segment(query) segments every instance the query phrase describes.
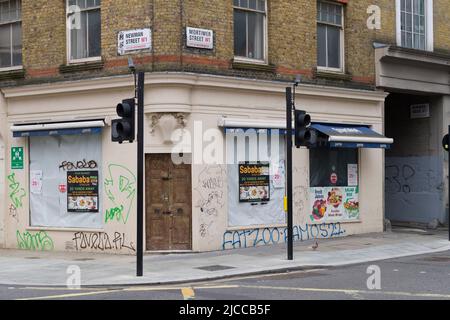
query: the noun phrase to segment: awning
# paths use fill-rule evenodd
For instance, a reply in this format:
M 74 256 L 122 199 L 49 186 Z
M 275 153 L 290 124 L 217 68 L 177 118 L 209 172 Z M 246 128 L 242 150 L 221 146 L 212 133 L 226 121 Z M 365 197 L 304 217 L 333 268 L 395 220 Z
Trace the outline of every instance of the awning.
M 311 127 L 312 128 L 327 136 L 328 136 L 328 146 L 334 148 L 380 148 L 389 149 L 391 144 L 394 142 L 392 138 L 388 138 L 378 133 L 366 126 L 330 124 L 312 124 Z
M 46 136 L 72 135 L 93 134 L 99 134 L 105 125 L 104 120 L 95 120 L 91 121 L 65 122 L 51 123 L 29 124 L 16 124 L 10 127 L 14 137 Z

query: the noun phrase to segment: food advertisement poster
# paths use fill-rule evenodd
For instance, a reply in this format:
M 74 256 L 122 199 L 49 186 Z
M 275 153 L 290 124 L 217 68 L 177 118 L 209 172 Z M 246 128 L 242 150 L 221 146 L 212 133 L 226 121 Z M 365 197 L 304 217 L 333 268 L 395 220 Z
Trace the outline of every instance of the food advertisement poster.
M 99 196 L 98 171 L 69 171 L 67 174 L 67 200 L 68 212 L 99 212 L 99 202 L 98 204 Z
M 270 200 L 270 167 L 269 163 L 258 162 L 253 164 L 247 163 L 239 163 L 239 202 L 266 202 Z
M 359 193 L 358 186 L 349 186 L 347 187 L 320 187 L 310 188 L 310 204 L 311 212 L 310 217 L 313 222 L 318 222 L 354 220 L 359 220 Z

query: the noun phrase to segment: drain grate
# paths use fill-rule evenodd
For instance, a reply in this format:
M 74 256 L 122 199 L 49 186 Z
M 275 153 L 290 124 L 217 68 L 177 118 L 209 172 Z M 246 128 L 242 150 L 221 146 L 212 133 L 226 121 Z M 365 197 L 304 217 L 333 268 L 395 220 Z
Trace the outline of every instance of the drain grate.
M 195 268 L 198 269 L 206 271 L 217 271 L 233 269 L 236 267 L 225 266 L 223 265 L 210 265 L 212 266 L 207 266 Z
M 96 259 L 92 258 L 77 258 L 79 259 L 75 259 L 72 261 L 77 261 L 81 262 L 86 261 L 92 261 Z
M 438 256 L 433 256 L 431 257 L 427 257 L 419 260 L 425 261 L 436 262 L 448 262 L 450 261 L 450 257 Z

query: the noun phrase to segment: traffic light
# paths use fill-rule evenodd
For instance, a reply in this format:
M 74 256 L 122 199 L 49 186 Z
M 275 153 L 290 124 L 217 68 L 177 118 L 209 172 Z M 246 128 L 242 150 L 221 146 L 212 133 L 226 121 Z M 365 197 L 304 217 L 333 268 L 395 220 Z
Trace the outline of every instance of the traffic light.
M 445 151 L 449 152 L 450 141 L 449 138 L 449 134 L 446 134 L 443 139 L 442 141 L 442 145 Z
M 309 128 L 310 122 L 311 124 L 311 119 L 310 115 L 305 112 L 307 111 L 299 110 L 294 110 L 295 136 L 295 146 L 298 148 L 302 146 L 307 146 L 311 143 L 312 137 L 312 133 Z
M 135 138 L 135 99 L 133 98 L 121 100 L 123 101 L 117 105 L 116 109 L 117 115 L 122 119 L 117 119 L 112 121 L 112 141 L 121 143 L 124 141 L 129 141 L 131 144 Z

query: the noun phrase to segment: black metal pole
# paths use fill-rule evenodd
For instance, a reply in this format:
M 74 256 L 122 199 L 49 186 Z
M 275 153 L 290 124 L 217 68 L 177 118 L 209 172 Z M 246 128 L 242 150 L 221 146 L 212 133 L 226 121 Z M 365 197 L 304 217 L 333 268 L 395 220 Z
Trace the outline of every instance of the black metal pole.
M 293 220 L 292 195 L 293 191 L 292 180 L 292 92 L 290 87 L 286 87 L 286 122 L 287 120 L 286 126 L 287 130 L 286 135 L 286 146 L 287 150 L 286 157 L 286 168 L 287 190 L 287 252 L 287 256 L 288 260 L 293 260 Z
M 136 269 L 137 277 L 143 276 L 143 216 L 144 218 L 143 209 L 143 201 L 144 179 L 144 86 L 145 72 L 138 72 L 138 87 L 137 94 L 138 98 L 137 127 L 137 139 L 138 143 L 137 152 L 137 220 L 136 256 L 137 258 Z
M 449 203 L 448 216 L 448 230 L 449 242 L 450 240 L 450 150 L 448 153 L 448 175 L 449 181 L 448 188 L 448 192 L 449 200 L 448 198 Z M 448 127 L 449 139 L 450 141 L 450 124 Z

